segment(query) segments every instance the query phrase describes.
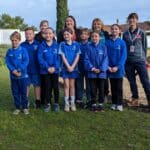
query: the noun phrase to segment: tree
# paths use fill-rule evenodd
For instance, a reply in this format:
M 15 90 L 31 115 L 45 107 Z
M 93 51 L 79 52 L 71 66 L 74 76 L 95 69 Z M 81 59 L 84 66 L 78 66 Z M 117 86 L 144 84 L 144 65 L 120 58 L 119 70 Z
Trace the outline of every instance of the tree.
M 5 29 L 18 29 L 23 30 L 28 27 L 28 24 L 24 23 L 24 19 L 19 16 L 13 17 L 9 16 L 11 15 L 6 14 L 2 14 L 0 17 L 0 28 Z M 37 28 L 33 26 L 32 26 L 36 31 L 37 29 Z
M 68 15 L 68 0 L 56 0 L 57 6 L 57 23 L 56 30 L 57 34 L 63 27 L 65 22 L 65 19 Z

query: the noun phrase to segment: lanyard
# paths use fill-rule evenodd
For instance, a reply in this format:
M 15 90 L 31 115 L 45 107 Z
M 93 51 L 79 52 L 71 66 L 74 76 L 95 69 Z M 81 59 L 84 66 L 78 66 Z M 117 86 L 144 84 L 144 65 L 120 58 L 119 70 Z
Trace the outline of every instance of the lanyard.
M 140 30 L 139 32 L 139 28 L 137 32 L 137 33 L 133 39 L 129 30 L 128 31 L 130 41 L 131 40 L 133 46 L 133 43 L 136 39 L 138 37 Z

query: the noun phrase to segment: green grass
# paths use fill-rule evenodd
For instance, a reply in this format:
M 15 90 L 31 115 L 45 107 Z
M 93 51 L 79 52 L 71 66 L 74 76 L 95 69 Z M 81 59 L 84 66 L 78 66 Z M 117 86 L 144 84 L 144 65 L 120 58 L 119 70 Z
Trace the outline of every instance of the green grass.
M 0 150 L 66 150 L 130 150 L 150 150 L 150 114 L 126 108 L 124 112 L 116 112 L 112 111 L 108 108 L 106 108 L 106 111 L 102 113 L 93 113 L 87 110 L 82 110 L 80 109 L 76 112 L 65 113 L 62 106 L 60 113 L 57 114 L 52 111 L 48 113 L 45 113 L 41 110 L 36 110 L 32 107 L 30 110 L 30 115 L 28 116 L 21 114 L 17 116 L 13 116 L 12 112 L 14 109 L 9 80 L 9 75 L 6 68 L 3 64 L 0 68 Z M 0 52 L 1 50 L 4 57 L 6 50 L 10 46 L 0 46 Z M 33 102 L 34 97 L 32 91 L 29 98 L 30 101 Z M 63 97 L 61 92 L 60 102 L 63 104 Z M 0 57 L 1 62 L 2 61 L 3 57 Z
M 114 112 L 107 108 L 105 112 L 101 113 L 93 113 L 87 110 L 79 110 L 75 112 L 66 113 L 62 110 L 57 114 L 53 112 L 45 113 L 41 110 L 30 109 L 30 115 L 26 117 L 23 113 L 17 116 L 11 115 L 14 108 L 11 94 L 8 76 L 9 76 L 6 68 L 0 68 L 0 149 L 3 150 L 150 150 L 150 114 L 137 111 L 125 108 L 125 112 Z M 32 92 L 30 96 L 30 101 L 34 99 Z M 60 100 L 62 104 L 63 98 L 61 93 Z

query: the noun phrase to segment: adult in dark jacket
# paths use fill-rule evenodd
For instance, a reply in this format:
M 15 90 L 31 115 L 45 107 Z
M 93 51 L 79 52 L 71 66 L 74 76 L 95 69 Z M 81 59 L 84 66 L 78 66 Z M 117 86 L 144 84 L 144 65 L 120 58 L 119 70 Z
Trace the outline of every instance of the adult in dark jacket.
M 73 32 L 73 41 L 79 41 L 80 39 L 80 31 L 81 30 L 77 29 L 76 25 L 76 21 L 74 17 L 72 16 L 68 16 L 65 21 L 64 29 L 61 30 L 58 34 L 57 37 L 57 42 L 59 43 L 63 41 L 64 41 L 63 32 L 63 30 L 66 28 L 70 28 Z
M 41 43 L 45 40 L 44 36 L 45 28 L 46 30 L 49 26 L 49 22 L 46 20 L 42 20 L 40 23 L 40 32 L 35 35 L 35 40 Z

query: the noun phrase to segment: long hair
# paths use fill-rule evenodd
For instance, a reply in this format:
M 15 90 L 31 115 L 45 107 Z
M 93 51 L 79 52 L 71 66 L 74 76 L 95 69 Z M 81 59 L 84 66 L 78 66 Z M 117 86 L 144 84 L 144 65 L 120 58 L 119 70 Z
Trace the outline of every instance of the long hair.
M 76 31 L 77 26 L 76 28 L 76 22 L 75 18 L 71 15 L 70 15 L 65 19 L 70 18 L 74 21 L 74 28 Z M 67 28 L 66 23 L 65 21 L 65 25 L 64 28 Z

